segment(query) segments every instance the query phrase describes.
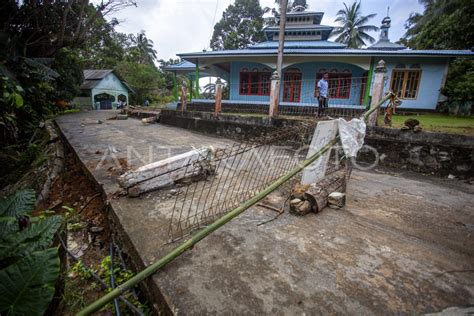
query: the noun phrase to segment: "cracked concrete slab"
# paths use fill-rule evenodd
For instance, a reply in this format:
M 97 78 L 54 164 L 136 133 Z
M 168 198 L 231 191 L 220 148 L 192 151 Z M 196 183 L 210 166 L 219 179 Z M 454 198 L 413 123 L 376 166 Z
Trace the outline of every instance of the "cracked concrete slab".
M 450 307 L 474 305 L 474 186 L 453 180 L 446 180 L 409 173 L 354 170 L 348 186 L 347 206 L 341 210 L 325 209 L 322 213 L 299 217 L 285 213 L 276 220 L 261 226 L 257 224 L 274 216 L 275 212 L 259 207 L 254 207 L 206 238 L 162 270 L 145 283 L 149 297 L 167 312 L 182 314 L 368 314 L 418 314 L 442 311 Z M 63 116 L 56 120 L 63 134 L 96 181 L 111 195 L 119 189 L 116 180 L 125 167 L 120 163 L 130 155 L 133 168 L 146 163 L 146 159 L 140 160 L 138 156 L 159 159 L 205 145 L 222 146 L 233 142 L 225 138 L 213 137 L 159 124 L 143 126 L 139 120 L 106 120 L 113 112 L 96 111 Z M 167 245 L 167 226 L 172 203 L 168 190 L 150 193 L 138 198 L 111 199 L 111 216 L 123 235 L 137 268 L 143 268 L 169 251 L 175 244 Z M 277 193 L 268 198 L 274 202 L 284 198 Z M 98 125 L 97 118 L 104 122 Z

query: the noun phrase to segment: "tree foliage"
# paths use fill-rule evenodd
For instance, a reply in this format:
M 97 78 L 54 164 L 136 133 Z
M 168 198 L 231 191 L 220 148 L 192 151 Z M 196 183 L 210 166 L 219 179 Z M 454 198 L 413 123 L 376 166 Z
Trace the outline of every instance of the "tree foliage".
M 371 43 L 375 42 L 375 39 L 366 32 L 377 31 L 378 27 L 367 24 L 369 20 L 376 16 L 376 14 L 371 14 L 364 16 L 362 15 L 361 6 L 361 2 L 354 1 L 349 7 L 345 2 L 344 5 L 344 9 L 339 10 L 335 22 L 339 22 L 341 26 L 334 28 L 334 29 L 331 35 L 336 37 L 336 42 L 344 43 L 350 48 L 360 48 L 365 45 L 367 41 Z
M 474 48 L 474 7 L 471 0 L 422 0 L 420 1 L 424 6 L 424 11 L 422 14 L 416 13 L 411 14 L 405 24 L 406 32 L 400 40 L 401 43 L 413 49 L 470 49 Z M 471 59 L 458 59 L 451 62 L 445 86 L 442 91 L 448 98 L 448 108 L 451 113 L 460 114 L 470 114 L 472 110 L 472 104 L 474 101 L 474 61 Z
M 76 48 L 81 47 L 90 35 L 99 31 L 96 21 L 125 7 L 136 4 L 131 1 L 103 1 L 96 6 L 88 1 L 76 0 L 63 1 L 59 0 L 51 1 L 5 1 L 1 8 L 0 13 L 2 24 L 1 32 L 8 39 L 6 47 L 2 47 L 4 56 L 50 57 L 63 47 Z
M 167 61 L 162 59 L 158 61 L 160 66 L 159 67 L 163 74 L 165 88 L 170 91 L 173 91 L 173 96 L 177 96 L 178 92 L 177 90 L 173 90 L 175 89 L 174 82 L 175 84 L 175 79 L 173 74 L 169 72 L 165 72 L 163 71 L 163 67 L 180 63 L 182 59 L 178 58 L 171 58 Z
M 63 48 L 57 52 L 51 66 L 52 69 L 57 72 L 59 76 L 55 79 L 55 100 L 70 100 L 79 95 L 80 91 L 79 88 L 83 81 L 83 76 L 82 67 L 83 62 L 76 53 L 67 48 Z
M 470 0 L 422 0 L 421 2 L 424 6 L 424 11 L 422 14 L 416 13 L 412 13 L 405 24 L 406 32 L 400 40 L 405 46 L 415 49 L 470 49 L 474 48 L 474 6 Z
M 80 92 L 79 88 L 83 80 L 83 69 L 116 69 L 121 77 L 132 80 L 137 95 L 132 95 L 132 101 L 145 98 L 156 99 L 161 95 L 172 92 L 163 90 L 164 75 L 155 65 L 157 53 L 153 43 L 146 35 L 145 31 L 135 34 L 123 34 L 114 30 L 118 23 L 111 15 L 121 9 L 135 4 L 132 0 L 118 1 L 110 0 L 94 3 L 86 0 L 21 1 L 11 1 L 0 3 L 0 17 L 2 21 L 0 28 L 0 61 L 0 143 L 9 145 L 28 140 L 44 116 L 63 110 Z
M 210 42 L 210 46 L 212 50 L 233 49 L 240 49 L 245 48 L 264 39 L 263 27 L 264 25 L 263 14 L 264 12 L 260 5 L 258 0 L 236 0 L 234 4 L 229 5 L 223 13 L 221 20 L 214 26 L 214 31 Z
M 468 115 L 472 115 L 472 108 L 474 101 L 474 60 L 459 58 L 451 62 L 445 86 L 441 92 L 448 97 L 448 105 L 447 109 L 451 114 Z M 439 110 L 443 110 L 441 107 Z
M 132 98 L 136 104 L 143 104 L 146 98 L 151 101 L 153 100 L 163 93 L 162 88 L 165 84 L 163 77 L 157 68 L 149 64 L 144 64 L 126 61 L 118 63 L 115 69 L 127 83 L 131 86 L 134 91 Z
M 144 30 L 135 35 L 130 33 L 129 37 L 134 46 L 131 47 L 131 54 L 135 54 L 137 61 L 141 64 L 147 64 L 153 65 L 155 60 L 157 59 L 157 52 L 153 46 L 153 41 L 147 38 Z
M 35 146 L 41 133 L 37 133 L 39 123 L 48 116 L 56 114 L 70 106 L 73 98 L 79 95 L 82 82 L 84 69 L 115 69 L 121 77 L 132 82 L 132 86 L 137 93 L 130 96 L 132 102 L 139 102 L 145 98 L 158 101 L 168 100 L 172 89 L 166 90 L 166 77 L 155 65 L 157 52 L 152 41 L 148 39 L 144 31 L 137 34 L 125 34 L 115 31 L 119 21 L 113 18 L 114 12 L 136 4 L 133 0 L 118 1 L 114 0 L 95 1 L 83 0 L 18 1 L 8 0 L 0 3 L 0 100 L 0 164 L 4 167 L 0 173 L 3 180 L 14 181 L 16 172 L 29 168 L 39 150 Z M 0 181 L 3 186 L 9 182 Z

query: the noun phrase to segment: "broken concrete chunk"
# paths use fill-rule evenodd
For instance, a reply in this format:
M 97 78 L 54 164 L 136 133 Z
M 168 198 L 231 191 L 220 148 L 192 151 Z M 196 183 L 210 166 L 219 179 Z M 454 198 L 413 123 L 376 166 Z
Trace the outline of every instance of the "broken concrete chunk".
M 117 114 L 117 120 L 126 120 L 128 119 L 128 115 L 126 114 Z
M 302 203 L 301 199 L 297 198 L 293 199 L 290 201 L 290 204 L 294 204 L 295 205 L 300 203 L 301 201 Z
M 332 192 L 328 197 L 328 206 L 332 208 L 338 208 L 336 209 L 342 208 L 345 204 L 345 200 L 346 196 L 344 193 L 338 192 Z

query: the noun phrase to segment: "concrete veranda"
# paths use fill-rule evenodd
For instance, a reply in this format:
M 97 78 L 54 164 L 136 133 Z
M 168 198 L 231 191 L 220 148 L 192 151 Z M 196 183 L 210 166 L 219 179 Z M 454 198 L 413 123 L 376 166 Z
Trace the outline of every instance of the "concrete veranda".
M 146 282 L 150 302 L 178 314 L 320 314 L 324 313 L 369 314 L 403 313 L 412 314 L 435 312 L 453 306 L 474 305 L 474 187 L 463 182 L 400 172 L 354 170 L 348 188 L 348 202 L 343 210 L 325 209 L 322 213 L 299 217 L 286 213 L 274 221 L 261 226 L 257 224 L 274 216 L 274 212 L 258 207 L 252 208 L 199 243 Z M 56 119 L 61 131 L 84 165 L 110 198 L 110 212 L 121 241 L 132 257 L 136 268 L 141 269 L 162 256 L 178 243 L 167 245 L 167 226 L 172 201 L 168 190 L 146 194 L 142 198 L 113 197 L 119 188 L 116 180 L 132 145 L 132 166 L 136 167 L 146 162 L 151 152 L 154 160 L 159 159 L 205 145 L 223 146 L 234 141 L 158 124 L 143 126 L 139 120 L 107 120 L 114 112 L 91 111 L 63 116 Z M 279 200 L 278 193 L 268 197 L 269 204 Z

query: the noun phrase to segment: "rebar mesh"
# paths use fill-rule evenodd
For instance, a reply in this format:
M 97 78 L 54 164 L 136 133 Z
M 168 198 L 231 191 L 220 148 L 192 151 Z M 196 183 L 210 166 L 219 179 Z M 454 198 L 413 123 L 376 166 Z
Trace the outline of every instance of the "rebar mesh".
M 213 221 L 252 197 L 257 193 L 301 163 L 306 157 L 314 130 L 315 122 L 302 122 L 300 125 L 281 129 L 274 133 L 255 139 L 251 142 L 235 143 L 224 148 L 216 149 L 214 153 L 214 159 L 210 161 L 204 159 L 186 164 L 185 175 L 194 175 L 198 173 L 202 175 L 199 179 L 190 179 L 179 188 L 174 202 L 169 229 L 169 235 L 170 241 L 176 240 Z M 326 170 L 326 175 L 340 169 L 341 154 L 337 148 L 331 152 L 332 159 Z M 300 175 L 294 178 L 299 182 Z M 202 173 L 203 168 L 208 171 Z

